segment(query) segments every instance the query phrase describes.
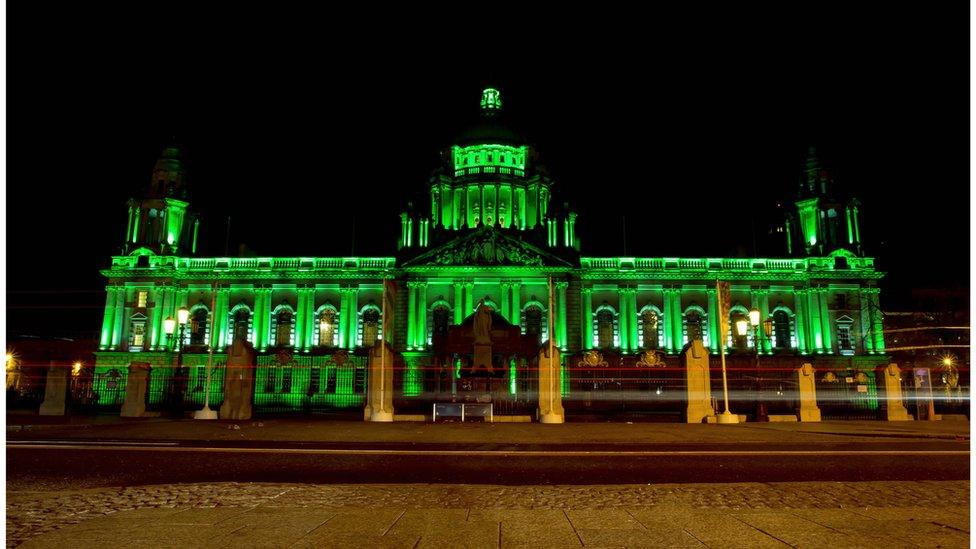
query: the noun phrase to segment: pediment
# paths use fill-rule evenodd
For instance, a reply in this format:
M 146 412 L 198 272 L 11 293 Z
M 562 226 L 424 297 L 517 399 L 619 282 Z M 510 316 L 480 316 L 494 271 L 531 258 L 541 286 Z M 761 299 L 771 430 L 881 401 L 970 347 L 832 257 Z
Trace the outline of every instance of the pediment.
M 483 226 L 478 229 L 458 237 L 405 263 L 404 266 L 534 266 L 538 267 L 549 266 L 572 266 L 567 261 L 534 245 L 489 226 Z

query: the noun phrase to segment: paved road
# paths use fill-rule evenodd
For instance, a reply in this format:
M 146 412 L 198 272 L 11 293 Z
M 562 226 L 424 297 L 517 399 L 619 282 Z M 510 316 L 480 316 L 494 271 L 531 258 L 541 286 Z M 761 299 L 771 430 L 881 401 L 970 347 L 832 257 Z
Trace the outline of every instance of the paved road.
M 969 481 L 885 482 L 742 483 L 575 486 L 419 485 L 310 485 L 255 483 L 173 484 L 124 488 L 43 492 L 7 490 L 7 545 L 31 547 L 288 547 L 580 547 L 584 546 L 679 547 L 967 547 L 969 543 Z M 221 467 L 218 462 L 203 467 Z
M 165 483 L 220 482 L 404 483 L 533 484 L 592 484 L 704 482 L 863 481 L 872 480 L 968 480 L 970 456 L 968 442 L 903 440 L 792 443 L 570 444 L 390 444 L 264 443 L 257 441 L 119 441 L 79 440 L 7 441 L 7 486 L 70 486 L 75 488 Z

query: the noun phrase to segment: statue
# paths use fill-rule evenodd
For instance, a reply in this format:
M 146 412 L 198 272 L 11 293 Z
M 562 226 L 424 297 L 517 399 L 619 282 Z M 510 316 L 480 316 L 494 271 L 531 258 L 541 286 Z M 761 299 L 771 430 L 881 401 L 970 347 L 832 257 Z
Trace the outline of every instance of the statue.
M 474 335 L 476 344 L 490 344 L 491 340 L 491 335 L 492 321 L 490 309 L 481 301 L 478 306 L 474 321 Z

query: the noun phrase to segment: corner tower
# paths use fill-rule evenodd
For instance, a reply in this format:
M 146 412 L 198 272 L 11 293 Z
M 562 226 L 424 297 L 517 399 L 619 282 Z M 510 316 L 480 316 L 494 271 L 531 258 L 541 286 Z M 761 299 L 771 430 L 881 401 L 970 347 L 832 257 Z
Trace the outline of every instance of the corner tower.
M 128 222 L 123 249 L 124 255 L 140 250 L 147 250 L 159 255 L 174 255 L 195 253 L 199 223 L 197 216 L 188 212 L 185 170 L 180 151 L 172 146 L 164 149 L 155 164 L 147 190 L 143 197 L 130 199 Z
M 801 177 L 796 202 L 796 213 L 788 215 L 786 220 L 787 250 L 789 254 L 806 255 L 826 255 L 839 249 L 845 249 L 857 255 L 863 255 L 860 231 L 860 202 L 854 197 L 842 198 L 835 193 L 833 180 L 828 171 L 822 167 L 815 148 L 810 146 L 807 153 L 804 172 Z

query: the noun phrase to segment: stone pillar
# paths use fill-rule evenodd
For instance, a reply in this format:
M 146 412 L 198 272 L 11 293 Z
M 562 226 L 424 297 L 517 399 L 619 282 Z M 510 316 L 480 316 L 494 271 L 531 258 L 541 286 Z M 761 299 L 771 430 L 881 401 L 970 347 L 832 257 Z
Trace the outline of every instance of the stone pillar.
M 154 287 L 151 292 L 152 302 L 152 307 L 149 349 L 158 350 L 162 348 L 162 339 L 164 335 L 163 318 L 163 290 L 158 287 Z
M 54 361 L 50 361 L 46 377 L 45 398 L 40 407 L 38 415 L 65 416 L 66 404 L 65 406 L 68 389 L 69 369 L 66 365 L 59 365 Z
M 808 323 L 809 330 L 812 336 L 810 351 L 819 353 L 823 353 L 823 341 L 822 328 L 820 298 L 820 291 L 816 288 L 810 288 L 807 294 L 807 306 L 809 322 Z
M 407 337 L 407 349 L 410 350 L 417 348 L 417 329 L 416 325 L 417 295 L 416 289 L 417 283 L 412 281 L 407 281 L 408 295 L 408 314 Z
M 501 315 L 511 323 L 511 284 L 505 280 L 500 283 L 501 305 Z
M 709 347 L 712 353 L 719 353 L 721 350 L 719 346 L 721 343 L 721 326 L 717 311 L 718 307 L 717 302 L 717 290 L 713 287 L 706 289 L 707 295 L 708 307 L 707 311 L 709 327 Z
M 759 341 L 755 342 L 756 348 L 765 354 L 771 353 L 772 347 L 771 338 L 766 336 L 762 323 L 769 317 L 769 311 L 768 288 L 752 288 L 751 295 L 752 307 L 760 312 Z
M 816 394 L 815 375 L 816 371 L 810 363 L 804 363 L 801 367 L 796 370 L 797 374 L 799 399 L 799 420 L 802 422 L 821 422 L 821 412 L 817 404 Z
M 913 419 L 909 414 L 903 403 L 900 375 L 902 370 L 895 363 L 891 363 L 882 369 L 882 375 L 884 379 L 885 393 L 884 401 L 886 406 L 886 419 L 889 421 L 909 421 Z
M 308 287 L 307 297 L 307 308 L 305 338 L 304 348 L 306 352 L 311 351 L 314 346 L 315 338 L 315 333 L 318 329 L 316 316 L 315 297 L 315 287 L 312 285 Z
M 832 324 L 828 308 L 828 288 L 824 287 L 817 287 L 819 298 L 822 340 L 824 352 L 829 354 L 833 353 L 832 342 Z
M 808 338 L 810 332 L 807 327 L 806 306 L 806 290 L 800 289 L 794 289 L 795 327 L 796 331 L 798 348 L 801 354 L 808 354 L 811 349 Z
M 684 360 L 686 371 L 688 401 L 686 417 L 686 423 L 702 423 L 706 418 L 715 416 L 715 411 L 712 404 L 710 381 L 709 355 L 701 340 L 694 339 L 684 354 Z
M 564 281 L 555 282 L 557 297 L 557 326 L 556 330 L 557 338 L 556 342 L 559 346 L 561 350 L 566 350 L 568 346 L 567 327 L 567 295 L 568 282 Z
M 115 289 L 116 292 L 115 305 L 111 347 L 112 350 L 118 350 L 124 329 L 124 315 L 126 307 L 126 288 L 123 286 L 117 286 Z
M 99 349 L 103 350 L 107 349 L 112 345 L 113 337 L 115 314 L 115 301 L 117 294 L 115 286 L 108 286 L 106 289 L 106 297 L 102 331 L 101 332 Z
M 630 350 L 636 353 L 639 349 L 639 340 L 637 316 L 636 305 L 636 297 L 637 291 L 635 287 L 627 288 L 626 299 L 628 308 L 629 320 L 629 335 L 628 340 L 630 344 Z
M 454 310 L 454 324 L 457 325 L 461 324 L 465 316 L 463 302 L 463 283 L 455 281 L 453 284 L 454 292 L 454 300 L 453 304 Z
M 520 325 L 521 319 L 521 283 L 516 281 L 510 283 L 511 285 L 512 308 L 510 322 L 516 326 Z
M 364 417 L 365 421 L 386 422 L 392 422 L 394 418 L 393 397 L 393 367 L 394 357 L 389 344 L 384 341 L 379 341 L 371 348 L 369 356 L 369 371 L 367 377 L 367 401 L 364 410 Z
M 307 290 L 304 286 L 300 285 L 297 289 L 297 299 L 294 322 L 294 348 L 296 352 L 302 350 L 304 345 L 306 330 L 306 319 L 309 315 L 307 308 L 307 300 L 306 298 Z
M 217 291 L 216 301 L 214 315 L 214 328 L 211 337 L 213 346 L 216 352 L 223 351 L 226 346 L 226 336 L 228 319 L 229 295 L 230 289 L 225 287 L 219 287 Z
M 665 289 L 665 297 L 671 304 L 672 315 L 670 321 L 667 322 L 672 334 L 672 340 L 674 347 L 674 352 L 680 352 L 684 345 L 683 341 L 682 318 L 683 320 L 680 297 L 681 290 L 677 287 Z
M 862 337 L 864 351 L 869 354 L 874 354 L 874 345 L 872 324 L 871 311 L 871 298 L 866 288 L 859 288 L 860 315 L 860 333 Z
M 464 283 L 465 292 L 464 301 L 464 306 L 463 317 L 466 317 L 470 315 L 474 312 L 474 305 L 473 296 L 474 286 L 474 282 L 470 281 Z
M 255 348 L 260 351 L 266 349 L 268 345 L 270 333 L 270 310 L 271 288 L 259 287 L 255 289 L 255 308 L 253 328 L 255 335 Z
M 126 383 L 126 388 L 125 399 L 120 413 L 121 417 L 142 417 L 146 416 L 146 394 L 149 383 L 149 377 L 151 369 L 149 363 L 139 362 L 130 362 Z
M 629 340 L 630 330 L 630 313 L 628 307 L 628 302 L 626 298 L 627 288 L 618 286 L 618 308 L 619 312 L 618 323 L 620 351 L 625 354 L 629 352 L 630 344 Z
M 557 347 L 552 346 L 552 357 L 549 356 L 550 345 L 544 345 L 540 350 L 538 359 L 539 371 L 539 391 L 538 415 L 540 423 L 557 424 L 565 422 L 565 413 L 561 400 L 561 381 L 560 352 Z
M 348 313 L 346 326 L 348 331 L 346 335 L 347 349 L 354 350 L 357 345 L 357 339 L 359 323 L 358 294 L 358 287 L 345 288 L 346 302 L 346 309 Z
M 416 347 L 419 349 L 425 349 L 427 345 L 427 282 L 418 282 L 417 291 L 418 291 L 417 304 L 417 323 L 418 339 Z
M 663 327 L 666 351 L 673 354 L 677 351 L 671 327 L 673 321 L 672 317 L 676 314 L 671 305 L 673 305 L 669 288 L 665 288 L 663 292 Z
M 886 346 L 884 339 L 882 314 L 879 302 L 879 289 L 875 287 L 865 289 L 865 291 L 869 298 L 869 314 L 871 326 L 871 331 L 873 343 L 873 349 L 876 354 L 884 354 Z
M 254 348 L 248 341 L 236 338 L 229 348 L 225 370 L 224 385 L 224 400 L 219 411 L 220 419 L 243 420 L 250 419 L 252 415 L 254 391 L 254 383 L 256 365 Z
M 582 300 L 581 320 L 582 348 L 588 350 L 593 348 L 593 322 L 592 299 L 592 288 L 584 287 L 581 288 Z

